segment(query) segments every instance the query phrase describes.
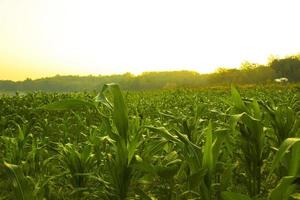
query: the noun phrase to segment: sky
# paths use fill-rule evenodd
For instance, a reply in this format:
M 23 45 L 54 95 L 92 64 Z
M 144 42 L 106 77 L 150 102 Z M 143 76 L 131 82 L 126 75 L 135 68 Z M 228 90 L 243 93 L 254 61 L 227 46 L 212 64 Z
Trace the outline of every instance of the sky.
M 299 10 L 300 0 L 134 0 L 0 0 L 0 80 L 23 80 L 27 78 L 34 79 L 58 74 L 87 75 L 109 74 L 130 72 L 134 74 L 139 74 L 145 71 L 191 70 L 203 73 L 213 72 L 217 67 L 238 67 L 242 62 L 247 61 L 258 63 L 266 63 L 270 55 L 283 56 L 300 53 L 300 28 L 299 24 L 300 14 Z

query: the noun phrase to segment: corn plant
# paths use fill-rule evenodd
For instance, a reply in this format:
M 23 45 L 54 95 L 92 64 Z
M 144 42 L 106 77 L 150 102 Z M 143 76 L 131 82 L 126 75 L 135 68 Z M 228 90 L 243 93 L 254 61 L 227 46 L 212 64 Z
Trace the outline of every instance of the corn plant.
M 0 199 L 10 200 L 17 199 L 51 199 L 55 200 L 64 199 L 144 199 L 148 200 L 161 199 L 182 200 L 189 199 L 212 200 L 294 200 L 299 199 L 300 154 L 299 131 L 299 95 L 292 85 L 284 89 L 273 87 L 240 88 L 239 93 L 233 86 L 230 92 L 227 87 L 146 91 L 130 91 L 122 92 L 117 84 L 105 84 L 100 92 L 52 93 L 37 92 L 0 97 Z
M 300 157 L 297 155 L 300 155 L 300 137 L 296 137 L 298 138 L 288 138 L 284 140 L 279 149 L 275 155 L 274 159 L 271 166 L 270 171 L 269 177 L 271 176 L 275 169 L 279 167 L 281 162 L 285 156 L 290 156 L 290 161 L 288 164 L 289 171 L 288 176 L 286 176 L 282 177 L 277 186 L 271 191 L 270 196 L 269 195 L 270 200 L 288 200 L 293 193 L 296 193 L 297 189 L 299 192 L 300 186 Z
M 182 154 L 181 162 L 181 166 L 182 170 L 178 169 L 178 176 L 186 176 L 186 184 L 188 184 L 188 189 L 181 194 L 184 197 L 196 197 L 207 200 L 210 200 L 214 198 L 213 191 L 213 176 L 216 169 L 216 165 L 220 148 L 224 140 L 222 135 L 217 135 L 213 138 L 212 131 L 212 126 L 211 121 L 204 132 L 205 138 L 204 148 L 202 148 L 196 144 L 189 140 L 188 136 L 179 132 L 178 130 L 174 130 L 173 134 L 169 132 L 169 131 L 162 127 L 158 128 L 152 127 L 148 127 L 149 129 L 158 133 L 167 140 L 174 143 L 177 147 L 177 148 L 181 149 L 180 154 Z
M 299 129 L 300 127 L 299 116 L 292 108 L 292 107 L 281 105 L 283 106 L 276 106 L 271 100 L 269 104 L 265 103 L 261 103 L 261 105 L 265 108 L 267 112 L 270 117 L 270 122 L 272 127 L 274 131 L 274 135 L 276 138 L 276 142 L 275 144 L 277 148 L 281 145 L 284 140 L 290 137 L 294 137 L 296 133 Z
M 240 96 L 237 90 L 232 86 L 231 92 L 232 98 L 232 106 L 233 118 L 237 123 L 237 127 L 240 134 L 240 147 L 242 152 L 241 159 L 246 175 L 246 183 L 248 192 L 251 197 L 259 195 L 261 191 L 261 186 L 263 179 L 262 168 L 265 157 L 264 155 L 265 137 L 265 130 L 263 125 L 262 120 L 263 115 L 259 106 L 258 102 L 255 100 L 249 103 L 244 102 Z
M 109 123 L 109 119 L 106 119 L 108 131 L 108 136 L 109 136 L 116 141 L 113 144 L 113 155 L 109 158 L 108 163 L 109 171 L 111 175 L 112 190 L 108 191 L 107 196 L 111 199 L 122 199 L 122 200 L 127 198 L 132 180 L 134 174 L 132 165 L 134 156 L 137 149 L 141 143 L 141 133 L 138 127 L 139 125 L 136 123 L 129 123 L 127 109 L 123 96 L 118 85 L 116 84 L 107 84 L 103 87 L 102 91 L 95 99 L 107 108 L 112 114 L 113 124 L 116 128 L 116 132 L 113 128 Z M 108 91 L 111 93 L 113 98 L 113 103 L 104 94 Z M 129 127 L 129 124 L 133 126 Z
M 67 173 L 66 175 L 70 174 L 70 182 L 72 186 L 75 190 L 79 191 L 79 196 L 85 190 L 87 190 L 89 177 L 93 172 L 96 162 L 94 155 L 91 150 L 93 149 L 89 146 L 87 145 L 83 146 L 81 151 L 78 151 L 74 145 L 68 143 L 68 144 L 64 145 L 62 144 L 58 144 L 58 152 L 59 156 L 57 158 L 59 162 L 60 162 L 62 167 L 62 171 Z
M 48 185 L 54 177 L 41 177 L 35 181 L 32 177 L 24 175 L 21 165 L 15 165 L 4 162 L 2 167 L 3 167 L 6 173 L 6 178 L 8 178 L 11 184 L 10 183 L 11 188 L 14 192 L 13 193 L 13 198 L 11 199 L 26 200 L 32 200 L 47 199 L 52 198 L 48 191 Z
M 17 129 L 17 133 L 15 137 L 4 136 L 0 136 L 1 141 L 3 142 L 4 148 L 4 159 L 9 162 L 15 164 L 20 164 L 22 160 L 26 160 L 25 149 L 27 145 L 28 145 L 29 141 L 32 136 L 27 130 L 26 125 L 23 127 L 16 123 L 13 123 L 16 125 Z

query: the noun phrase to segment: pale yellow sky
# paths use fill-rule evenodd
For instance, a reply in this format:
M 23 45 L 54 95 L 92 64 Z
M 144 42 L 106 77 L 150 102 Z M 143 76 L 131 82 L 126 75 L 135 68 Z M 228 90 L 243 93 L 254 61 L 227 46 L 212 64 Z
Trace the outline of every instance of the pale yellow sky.
M 170 0 L 48 0 L 0 0 L 0 79 L 22 80 L 28 77 L 36 78 L 61 74 L 105 74 L 131 72 L 137 74 L 144 71 L 165 70 L 194 70 L 200 72 L 211 72 L 219 66 L 237 67 L 245 60 L 261 63 L 265 63 L 271 54 L 281 56 L 300 52 L 300 28 L 299 24 L 300 14 L 299 10 L 300 0 Z

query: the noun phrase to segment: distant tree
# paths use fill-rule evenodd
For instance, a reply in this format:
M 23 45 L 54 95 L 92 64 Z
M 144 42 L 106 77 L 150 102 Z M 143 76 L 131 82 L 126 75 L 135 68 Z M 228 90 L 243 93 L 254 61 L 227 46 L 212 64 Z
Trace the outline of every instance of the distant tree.
M 278 78 L 281 77 L 286 77 L 291 81 L 300 81 L 300 61 L 299 56 L 291 56 L 281 59 L 275 59 L 270 62 L 270 67 L 275 71 Z
M 224 67 L 218 67 L 215 71 L 215 73 L 220 73 L 218 74 L 222 73 L 225 73 L 229 71 L 231 69 Z
M 145 72 L 137 76 L 130 73 L 115 75 L 80 76 L 76 75 L 68 76 L 57 75 L 53 77 L 43 78 L 32 80 L 29 78 L 23 81 L 0 81 L 0 91 L 6 91 L 10 92 L 21 91 L 32 91 L 37 90 L 62 92 L 81 91 L 95 91 L 100 90 L 105 83 L 116 82 L 125 90 L 143 90 L 152 89 L 171 88 L 190 87 L 190 88 L 207 86 L 226 85 L 233 83 L 236 84 L 252 84 L 269 83 L 274 82 L 274 78 L 280 78 L 284 77 L 288 78 L 289 82 L 293 82 L 300 81 L 300 54 L 283 58 L 279 58 L 274 56 L 269 57 L 269 62 L 266 66 L 246 61 L 242 63 L 239 69 L 222 67 L 216 68 L 215 73 L 207 74 L 202 74 L 192 71 L 175 71 L 153 72 Z
M 244 61 L 242 64 L 241 62 L 240 69 L 246 71 L 252 70 L 259 67 L 260 65 L 261 64 L 252 63 L 248 61 Z

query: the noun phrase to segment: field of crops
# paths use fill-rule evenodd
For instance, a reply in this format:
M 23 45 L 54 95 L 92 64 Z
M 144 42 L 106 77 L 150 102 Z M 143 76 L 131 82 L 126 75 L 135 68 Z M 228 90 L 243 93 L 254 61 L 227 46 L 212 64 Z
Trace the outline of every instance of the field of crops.
M 260 199 L 281 200 L 300 199 L 300 91 L 296 88 L 237 88 L 191 90 L 185 89 L 138 92 L 121 92 L 117 84 L 108 84 L 98 93 L 30 93 L 25 95 L 5 96 L 0 97 L 0 199 L 34 200 L 81 199 L 104 199 L 111 200 L 138 199 L 181 200 L 190 199 L 213 200 L 249 200 Z

